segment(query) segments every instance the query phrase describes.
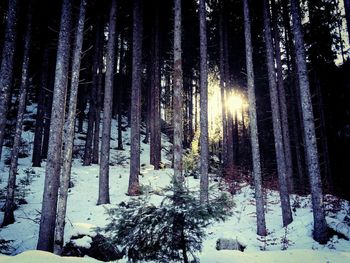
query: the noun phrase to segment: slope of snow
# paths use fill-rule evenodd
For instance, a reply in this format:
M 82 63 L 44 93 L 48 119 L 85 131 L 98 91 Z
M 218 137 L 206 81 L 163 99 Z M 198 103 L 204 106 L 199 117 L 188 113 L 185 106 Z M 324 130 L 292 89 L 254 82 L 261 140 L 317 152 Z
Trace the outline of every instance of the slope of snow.
M 223 262 L 319 262 L 350 262 L 350 241 L 334 237 L 325 245 L 320 245 L 312 239 L 313 222 L 310 196 L 304 197 L 292 195 L 291 199 L 294 221 L 286 228 L 282 227 L 281 211 L 278 192 L 266 190 L 266 219 L 269 236 L 262 238 L 256 235 L 256 221 L 254 191 L 250 185 L 242 185 L 242 188 L 232 197 L 235 204 L 233 214 L 227 221 L 215 224 L 207 228 L 207 236 L 203 244 L 203 251 L 198 255 L 201 261 L 206 263 Z M 124 151 L 117 150 L 116 129 L 116 123 L 113 119 L 112 127 L 110 179 L 110 194 L 111 204 L 96 206 L 98 195 L 98 181 L 99 165 L 83 166 L 79 158 L 74 160 L 72 170 L 72 180 L 75 186 L 70 189 L 67 210 L 67 221 L 65 231 L 65 242 L 69 241 L 71 237 L 86 234 L 93 236 L 93 229 L 97 226 L 102 227 L 107 224 L 105 210 L 131 198 L 126 195 L 129 172 L 129 161 L 130 149 L 128 145 L 129 139 L 129 128 L 123 135 Z M 0 230 L 0 239 L 13 240 L 11 254 L 18 256 L 12 257 L 0 257 L 0 262 L 96 262 L 90 259 L 77 259 L 67 258 L 63 260 L 49 253 L 32 251 L 36 248 L 39 226 L 45 171 L 45 163 L 39 168 L 31 168 L 31 156 L 19 160 L 19 172 L 17 184 L 22 181 L 30 175 L 32 179 L 30 184 L 24 187 L 26 191 L 25 200 L 29 203 L 20 206 L 15 212 L 16 222 Z M 157 204 L 161 201 L 161 197 L 155 193 L 170 184 L 173 171 L 170 167 L 170 161 L 165 158 L 171 146 L 164 135 L 162 139 L 163 147 L 162 157 L 167 168 L 155 172 L 149 162 L 149 145 L 142 143 L 141 166 L 141 172 L 140 181 L 145 192 L 149 191 L 150 198 L 153 203 Z M 345 216 L 350 214 L 350 207 L 347 201 L 337 201 L 338 207 L 334 207 L 335 199 L 329 195 L 326 199 L 327 209 L 327 220 L 335 229 L 340 227 Z M 215 249 L 217 239 L 222 237 L 236 239 L 247 247 L 244 252 L 223 250 L 219 251 Z M 7 182 L 8 167 L 4 165 L 2 160 L 0 164 L 0 189 L 4 190 Z M 200 181 L 188 176 L 185 183 L 192 189 L 198 189 Z M 33 133 L 25 132 L 23 138 L 29 142 L 33 142 Z M 83 135 L 77 134 L 76 145 L 83 147 L 85 141 L 77 139 Z M 80 242 L 87 247 L 91 241 L 86 239 L 75 241 Z M 9 154 L 9 150 L 5 149 L 5 156 Z M 32 152 L 32 143 L 28 150 Z M 126 262 L 125 258 L 118 262 Z M 0 220 L 4 214 L 1 211 Z

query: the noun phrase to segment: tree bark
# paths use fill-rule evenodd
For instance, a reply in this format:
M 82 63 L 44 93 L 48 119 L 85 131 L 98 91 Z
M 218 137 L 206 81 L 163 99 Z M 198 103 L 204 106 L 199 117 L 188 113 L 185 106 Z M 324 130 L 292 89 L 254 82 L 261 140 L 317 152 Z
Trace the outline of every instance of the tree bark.
M 296 0 L 291 0 L 291 4 L 293 27 L 293 32 L 295 43 L 295 52 L 296 56 L 298 77 L 299 79 L 301 104 L 302 110 L 302 117 L 304 133 L 306 157 L 311 191 L 314 221 L 314 229 L 313 236 L 315 240 L 321 243 L 326 243 L 328 238 L 328 232 L 323 205 L 323 199 L 322 188 L 318 155 L 315 129 L 311 98 L 309 80 L 306 61 L 306 57 L 304 41 L 302 30 L 299 2 Z
M 262 188 L 261 168 L 259 148 L 258 133 L 256 110 L 256 102 L 255 95 L 254 78 L 252 49 L 251 38 L 251 27 L 249 9 L 248 4 L 248 0 L 243 0 L 244 22 L 245 45 L 246 53 L 247 81 L 248 90 L 249 112 L 250 125 L 251 145 L 252 150 L 253 172 L 254 181 L 255 189 L 256 207 L 257 223 L 257 234 L 263 236 L 267 235 L 265 219 L 264 204 Z
M 161 118 L 160 111 L 160 100 L 161 86 L 160 77 L 161 79 L 160 72 L 160 49 L 159 26 L 159 0 L 156 0 L 156 6 L 154 24 L 154 47 L 153 45 L 154 53 L 154 64 L 153 62 L 154 68 L 154 84 L 152 92 L 153 101 L 152 106 L 152 119 L 151 140 L 150 144 L 152 155 L 151 159 L 155 170 L 157 170 L 160 168 L 161 158 L 161 127 L 160 122 Z
M 276 80 L 276 76 L 274 56 L 272 38 L 270 21 L 270 17 L 269 6 L 267 0 L 264 0 L 264 36 L 266 47 L 266 51 L 268 74 L 270 93 L 271 106 L 272 112 L 273 128 L 274 136 L 277 167 L 279 182 L 281 205 L 282 210 L 283 226 L 287 226 L 289 224 L 293 221 L 290 205 L 289 193 L 288 189 L 287 172 L 286 161 L 284 149 L 282 127 L 280 113 L 281 112 L 280 107 Z
M 50 128 L 50 137 L 49 142 L 47 163 L 46 168 L 44 190 L 41 214 L 41 219 L 40 223 L 39 236 L 37 247 L 38 250 L 53 251 L 55 226 L 57 203 L 57 198 L 61 166 L 62 138 L 64 121 L 68 74 L 68 70 L 70 47 L 71 15 L 71 1 L 67 0 L 64 0 L 62 7 L 60 32 L 58 42 L 56 68 L 54 89 L 51 121 Z
M 80 7 L 79 17 L 75 39 L 73 54 L 72 69 L 70 93 L 68 115 L 66 121 L 63 156 L 63 160 L 62 173 L 60 179 L 60 183 L 58 201 L 57 215 L 54 242 L 54 254 L 61 255 L 64 242 L 64 232 L 66 212 L 67 207 L 68 191 L 71 174 L 72 156 L 74 140 L 75 120 L 77 104 L 77 97 L 79 84 L 80 68 L 84 31 L 84 27 L 86 8 L 87 0 L 81 0 Z
M 107 47 L 106 62 L 105 86 L 104 101 L 103 122 L 102 131 L 101 152 L 100 161 L 99 184 L 99 190 L 98 205 L 110 203 L 109 188 L 109 169 L 110 147 L 112 113 L 113 87 L 115 63 L 115 53 L 116 31 L 117 7 L 117 0 L 112 0 L 111 4 L 109 20 L 109 30 Z
M 183 147 L 182 143 L 183 139 L 183 127 L 182 104 L 183 81 L 182 60 L 182 48 L 181 44 L 182 24 L 181 18 L 182 16 L 181 0 L 174 0 L 174 50 L 173 57 L 174 61 L 173 78 L 173 118 L 174 134 L 173 145 L 174 167 L 174 178 L 173 178 L 175 187 L 182 188 L 184 181 L 183 173 L 182 168 L 182 155 Z
M 140 136 L 141 102 L 141 83 L 142 77 L 141 73 L 142 61 L 142 48 L 143 28 L 142 20 L 143 22 L 142 13 L 142 0 L 134 0 L 133 19 L 133 33 L 132 68 L 132 82 L 131 105 L 131 148 L 130 171 L 128 190 L 128 194 L 132 196 L 139 194 L 139 185 L 140 163 Z
M 280 37 L 278 25 L 278 10 L 276 5 L 275 0 L 272 0 L 271 2 L 273 21 L 272 21 L 274 37 L 275 51 L 276 64 L 277 82 L 278 96 L 280 107 L 281 121 L 283 141 L 285 158 L 286 168 L 286 174 L 288 182 L 289 191 L 294 192 L 293 172 L 292 155 L 290 143 L 290 137 L 288 117 L 288 111 L 286 99 L 285 86 L 284 88 L 283 73 L 281 56 L 280 41 Z
M 32 160 L 33 164 L 33 167 L 41 167 L 42 153 L 43 132 L 45 107 L 45 94 L 48 87 L 48 81 L 49 59 L 49 48 L 50 47 L 46 46 L 44 51 L 42 67 L 41 80 L 41 85 L 38 98 L 38 102 L 36 118 L 35 133 L 33 145 L 33 156 Z
M 17 8 L 17 0 L 9 0 L 7 16 L 5 28 L 5 35 L 3 47 L 1 64 L 0 73 L 0 161 L 1 159 L 2 152 L 5 130 L 10 93 L 10 88 L 12 84 L 13 74 L 14 57 L 15 53 L 16 37 Z
M 19 101 L 16 124 L 16 128 L 15 133 L 13 147 L 11 153 L 11 162 L 9 172 L 9 176 L 7 188 L 7 194 L 4 209 L 4 216 L 2 224 L 2 227 L 12 223 L 15 221 L 14 214 L 15 202 L 14 198 L 16 179 L 18 164 L 18 155 L 20 147 L 21 138 L 22 130 L 23 118 L 25 111 L 26 97 L 28 85 L 29 58 L 30 50 L 31 39 L 32 25 L 32 18 L 31 3 L 29 2 L 28 10 L 27 26 L 24 41 L 24 49 L 22 67 L 22 72 L 20 89 L 19 94 Z
M 201 173 L 200 180 L 200 202 L 203 204 L 208 202 L 208 190 L 209 182 L 208 175 L 209 163 L 208 165 L 209 159 L 208 132 L 208 84 L 207 53 L 207 41 L 206 10 L 206 6 L 205 0 L 199 0 L 199 11 L 200 51 L 200 159 L 201 157 L 200 168 Z

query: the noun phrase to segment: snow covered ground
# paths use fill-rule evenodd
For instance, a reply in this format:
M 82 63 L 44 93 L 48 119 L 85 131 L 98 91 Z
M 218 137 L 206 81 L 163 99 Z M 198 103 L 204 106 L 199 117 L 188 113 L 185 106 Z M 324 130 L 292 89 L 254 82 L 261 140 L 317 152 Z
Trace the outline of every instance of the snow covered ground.
M 204 263 L 225 262 L 284 262 L 331 262 L 337 263 L 350 262 L 350 241 L 334 236 L 326 245 L 317 244 L 312 238 L 312 231 L 313 223 L 310 197 L 291 196 L 294 221 L 286 228 L 282 227 L 281 211 L 278 192 L 266 190 L 266 220 L 269 235 L 265 238 L 259 238 L 256 234 L 256 221 L 254 191 L 249 185 L 242 185 L 241 189 L 232 197 L 235 204 L 233 214 L 227 221 L 214 224 L 206 229 L 207 234 L 203 246 L 203 251 L 199 254 L 200 262 Z M 104 210 L 131 198 L 126 195 L 129 172 L 129 129 L 124 134 L 124 151 L 116 150 L 117 145 L 116 134 L 117 136 L 116 124 L 113 120 L 111 148 L 110 185 L 111 204 L 107 205 L 97 206 L 99 165 L 93 165 L 88 167 L 82 166 L 80 158 L 74 160 L 72 171 L 72 180 L 75 186 L 70 189 L 67 212 L 67 222 L 65 232 L 65 240 L 69 241 L 70 237 L 78 233 L 83 234 L 91 232 L 94 226 L 105 226 L 107 216 Z M 45 163 L 39 168 L 31 168 L 31 156 L 19 160 L 19 172 L 17 184 L 25 190 L 25 199 L 28 203 L 20 206 L 15 212 L 16 222 L 0 230 L 0 239 L 13 240 L 11 244 L 11 256 L 0 256 L 0 262 L 98 262 L 90 258 L 61 258 L 49 253 L 35 251 L 38 235 L 45 170 Z M 142 152 L 141 159 L 142 169 L 141 184 L 148 189 L 158 190 L 170 184 L 172 169 L 166 168 L 155 172 L 149 162 L 149 145 L 142 143 Z M 343 221 L 346 216 L 350 218 L 350 204 L 345 201 L 339 201 L 331 196 L 326 196 L 327 220 L 331 226 L 349 237 L 349 227 Z M 246 246 L 245 251 L 216 250 L 216 242 L 220 237 L 237 239 L 240 243 Z M 0 188 L 3 196 L 7 181 L 8 167 L 4 165 L 4 160 L 9 154 L 8 148 L 0 165 Z M 166 153 L 171 145 L 163 135 L 163 160 L 169 168 L 170 161 L 166 159 Z M 191 189 L 198 189 L 200 181 L 189 176 L 185 181 Z M 24 133 L 23 138 L 29 143 L 29 152 L 32 151 L 33 134 L 29 131 Z M 84 237 L 84 239 L 75 241 L 82 245 L 88 246 L 91 239 Z M 151 201 L 155 203 L 160 202 L 160 197 L 151 193 Z M 83 146 L 84 141 L 77 139 L 76 144 Z M 30 185 L 25 183 L 29 176 Z M 117 262 L 125 262 L 128 260 L 124 259 Z M 0 220 L 4 216 L 0 212 Z M 77 134 L 77 138 L 82 136 Z

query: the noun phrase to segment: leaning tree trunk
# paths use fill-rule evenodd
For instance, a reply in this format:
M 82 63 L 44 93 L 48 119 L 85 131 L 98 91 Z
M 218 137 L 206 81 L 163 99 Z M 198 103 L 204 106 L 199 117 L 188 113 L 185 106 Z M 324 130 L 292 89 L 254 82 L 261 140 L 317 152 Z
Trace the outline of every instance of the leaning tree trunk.
M 28 18 L 26 32 L 24 42 L 24 51 L 23 56 L 22 71 L 21 84 L 19 94 L 19 102 L 17 116 L 16 127 L 13 146 L 11 153 L 11 162 L 9 172 L 9 176 L 7 188 L 7 194 L 4 209 L 4 216 L 2 224 L 2 227 L 12 223 L 15 221 L 14 214 L 15 203 L 14 202 L 14 196 L 18 163 L 18 156 L 20 145 L 22 130 L 23 117 L 25 112 L 25 107 L 28 82 L 29 59 L 32 25 L 32 12 L 31 5 L 29 2 L 28 13 Z
M 33 167 L 40 167 L 42 158 L 42 147 L 44 122 L 45 104 L 45 93 L 48 88 L 48 81 L 49 59 L 49 50 L 48 45 L 45 48 L 43 58 L 41 78 L 41 85 L 38 98 L 38 104 L 37 109 L 35 129 L 35 133 L 33 145 L 33 158 L 32 156 Z
M 134 0 L 133 19 L 133 39 L 132 62 L 132 76 L 131 111 L 131 148 L 130 171 L 128 190 L 128 195 L 139 195 L 139 184 L 140 162 L 140 136 L 141 102 L 141 84 L 142 48 L 142 39 L 143 35 L 142 24 L 142 0 Z
M 299 3 L 297 0 L 291 0 L 291 4 L 293 27 L 293 32 L 295 43 L 295 52 L 296 56 L 298 77 L 299 79 L 302 114 L 303 128 L 305 144 L 305 148 L 309 179 L 312 198 L 313 213 L 314 219 L 314 227 L 313 236 L 315 240 L 321 243 L 326 243 L 328 238 L 328 232 L 323 205 L 323 199 L 322 188 L 318 155 L 315 128 L 311 97 L 308 72 L 307 68 L 305 47 L 302 29 L 300 10 Z
M 10 88 L 12 83 L 13 75 L 13 71 L 14 57 L 16 41 L 16 31 L 17 9 L 17 0 L 9 0 L 7 16 L 6 21 L 5 31 L 5 35 L 3 47 L 1 64 L 0 73 L 0 159 L 1 159 L 3 143 L 4 139 L 7 113 L 10 94 Z
M 107 46 L 106 62 L 105 85 L 104 102 L 103 121 L 102 132 L 101 151 L 100 162 L 99 185 L 99 190 L 98 205 L 110 203 L 109 188 L 109 169 L 110 147 L 112 112 L 113 88 L 115 61 L 115 53 L 116 31 L 117 5 L 117 0 L 112 0 L 111 5 L 109 21 L 109 36 Z
M 174 0 L 174 50 L 173 54 L 174 58 L 173 81 L 173 120 L 174 132 L 173 145 L 174 167 L 174 181 L 175 187 L 179 187 L 182 188 L 184 180 L 182 169 L 182 154 L 183 148 L 182 144 L 183 138 L 183 127 L 182 104 L 183 81 L 182 60 L 181 33 L 182 32 L 181 19 L 181 0 Z
M 54 89 L 51 121 L 50 128 L 50 135 L 46 168 L 44 190 L 41 214 L 41 217 L 37 249 L 47 251 L 53 251 L 55 226 L 59 181 L 61 165 L 62 140 L 64 121 L 66 96 L 67 90 L 68 70 L 70 47 L 71 15 L 71 1 L 67 0 L 64 0 L 62 5 L 61 24 L 58 42 L 56 68 Z
M 293 221 L 290 205 L 290 201 L 289 194 L 287 177 L 286 162 L 283 141 L 283 137 L 281 121 L 280 116 L 280 107 L 278 97 L 278 93 L 276 81 L 276 77 L 274 56 L 272 38 L 270 20 L 270 15 L 269 8 L 267 0 L 264 0 L 264 6 L 263 10 L 264 16 L 264 37 L 266 46 L 268 75 L 270 92 L 271 107 L 272 111 L 273 128 L 274 136 L 277 167 L 279 182 L 281 204 L 282 212 L 283 226 L 287 226 L 289 224 Z
M 205 0 L 199 0 L 199 18 L 200 22 L 199 25 L 200 33 L 200 159 L 201 157 L 200 168 L 201 173 L 200 180 L 200 201 L 202 204 L 208 202 L 208 187 L 209 183 L 208 176 L 209 149 L 208 142 L 208 86 L 207 51 L 207 40 L 206 17 L 206 13 Z
M 293 173 L 292 156 L 290 142 L 288 117 L 288 113 L 284 83 L 283 78 L 283 73 L 281 56 L 280 41 L 280 37 L 278 25 L 278 13 L 276 4 L 274 0 L 272 0 L 271 3 L 273 15 L 273 19 L 272 23 L 273 25 L 274 39 L 276 59 L 277 79 L 278 97 L 279 97 L 281 120 L 282 130 L 285 159 L 286 167 L 286 171 L 289 189 L 290 193 L 294 191 Z
M 253 58 L 252 56 L 251 27 L 249 11 L 248 0 L 243 0 L 244 22 L 245 45 L 246 53 L 247 81 L 248 90 L 249 110 L 251 145 L 252 150 L 253 172 L 255 188 L 256 207 L 257 223 L 257 234 L 265 237 L 267 233 L 266 230 L 264 204 L 262 188 L 261 168 L 259 148 L 258 133 L 256 110 L 255 90 L 254 83 Z
M 66 122 L 64 143 L 62 172 L 60 180 L 60 184 L 58 200 L 57 216 L 55 232 L 54 253 L 58 255 L 61 255 L 64 242 L 64 232 L 66 212 L 67 207 L 68 191 L 71 174 L 72 155 L 74 140 L 75 119 L 77 104 L 77 98 L 79 83 L 80 68 L 84 31 L 84 24 L 87 0 L 81 0 L 80 7 L 79 17 L 75 40 L 73 54 L 71 84 L 68 114 Z

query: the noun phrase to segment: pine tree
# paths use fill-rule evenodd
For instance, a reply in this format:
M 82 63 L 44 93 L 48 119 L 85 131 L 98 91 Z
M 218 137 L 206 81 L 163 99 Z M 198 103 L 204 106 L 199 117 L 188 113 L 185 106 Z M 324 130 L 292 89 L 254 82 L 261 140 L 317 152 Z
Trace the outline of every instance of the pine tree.
M 209 167 L 208 164 L 209 160 L 208 131 L 208 86 L 207 51 L 207 40 L 206 17 L 206 6 L 205 0 L 200 0 L 199 3 L 200 37 L 200 151 L 201 165 L 200 172 L 201 170 L 200 181 L 200 200 L 203 204 L 208 201 L 208 187 L 209 183 L 208 176 L 208 171 Z
M 14 195 L 16 184 L 16 179 L 18 163 L 18 157 L 20 146 L 22 130 L 23 118 L 25 111 L 26 97 L 28 86 L 29 64 L 30 54 L 30 50 L 32 30 L 32 17 L 31 4 L 29 1 L 29 6 L 27 12 L 28 15 L 26 31 L 24 39 L 24 49 L 22 66 L 22 70 L 21 83 L 19 93 L 19 101 L 16 124 L 16 127 L 13 145 L 11 153 L 11 162 L 10 166 L 6 200 L 4 208 L 4 218 L 1 226 L 5 226 L 14 222 L 15 220 L 14 216 L 14 212 L 15 204 Z
M 101 154 L 100 159 L 99 186 L 98 205 L 110 203 L 109 190 L 109 169 L 110 147 L 112 112 L 113 86 L 114 77 L 115 63 L 115 44 L 117 35 L 116 32 L 117 6 L 117 0 L 112 0 L 111 5 L 109 17 L 109 30 L 107 47 L 106 62 L 105 87 L 104 98 L 103 124 L 102 129 Z
M 269 6 L 267 0 L 264 0 L 264 37 L 266 46 L 268 75 L 269 83 L 271 104 L 273 124 L 273 128 L 275 145 L 276 157 L 280 191 L 280 195 L 282 211 L 283 225 L 286 226 L 293 221 L 292 216 L 290 205 L 289 192 L 288 187 L 287 174 L 286 159 L 284 150 L 283 139 L 282 127 L 280 113 L 280 103 L 278 97 L 278 92 L 277 88 L 274 55 L 272 38 L 270 21 L 270 17 Z
M 263 196 L 260 160 L 258 133 L 256 110 L 255 89 L 254 82 L 253 59 L 252 55 L 251 32 L 251 27 L 248 0 L 243 0 L 244 22 L 244 28 L 245 42 L 246 56 L 247 78 L 248 93 L 249 107 L 250 131 L 251 141 L 252 155 L 253 167 L 253 173 L 255 189 L 256 206 L 257 224 L 257 234 L 263 236 L 267 234 L 266 228 Z
M 315 128 L 314 119 L 312 106 L 310 89 L 308 73 L 307 69 L 305 48 L 301 20 L 300 9 L 298 0 L 291 0 L 291 6 L 293 26 L 293 32 L 295 43 L 295 50 L 297 66 L 297 72 L 300 88 L 300 93 L 302 112 L 302 118 L 305 143 L 306 159 L 310 185 L 312 198 L 312 202 L 314 221 L 314 230 L 313 235 L 315 240 L 321 243 L 326 243 L 328 236 L 327 224 L 325 219 L 325 215 L 323 205 L 323 199 L 322 188 L 318 155 Z
M 57 215 L 55 232 L 54 253 L 59 255 L 61 254 L 64 240 L 64 230 L 69 186 L 71 174 L 72 156 L 74 140 L 75 118 L 76 114 L 80 69 L 82 49 L 84 32 L 84 26 L 87 0 L 81 0 L 79 16 L 73 52 L 72 70 L 70 90 L 68 114 L 67 115 L 65 131 L 63 157 L 63 162 L 62 171 L 60 179 L 60 183 L 58 201 Z
M 173 56 L 174 61 L 173 78 L 173 115 L 174 137 L 173 141 L 174 167 L 174 182 L 176 187 L 182 187 L 184 180 L 182 169 L 182 160 L 183 148 L 182 144 L 183 138 L 183 127 L 182 104 L 183 80 L 182 61 L 182 57 L 181 34 L 182 30 L 181 15 L 182 11 L 181 6 L 181 0 L 174 0 L 174 43 L 173 41 L 174 49 Z
M 139 195 L 139 184 L 140 162 L 140 132 L 141 110 L 141 83 L 142 51 L 142 37 L 143 33 L 142 26 L 142 1 L 138 0 L 134 0 L 133 13 L 133 33 L 132 68 L 132 82 L 131 105 L 131 145 L 130 168 L 130 172 L 128 190 L 128 195 Z
M 17 3 L 17 0 L 9 0 L 7 16 L 5 28 L 5 35 L 2 54 L 0 73 L 0 159 L 1 159 L 3 143 L 4 139 L 7 113 L 10 96 L 10 88 L 12 84 L 14 60 L 16 40 Z
M 64 121 L 66 96 L 67 90 L 68 70 L 70 47 L 71 15 L 71 1 L 67 0 L 64 0 L 62 6 L 61 23 L 58 42 L 56 66 L 53 100 L 51 121 L 50 128 L 50 135 L 46 168 L 45 177 L 45 181 L 40 223 L 39 236 L 37 247 L 38 250 L 53 251 L 55 226 L 59 181 L 61 165 L 62 140 Z

